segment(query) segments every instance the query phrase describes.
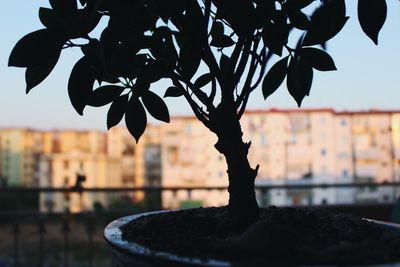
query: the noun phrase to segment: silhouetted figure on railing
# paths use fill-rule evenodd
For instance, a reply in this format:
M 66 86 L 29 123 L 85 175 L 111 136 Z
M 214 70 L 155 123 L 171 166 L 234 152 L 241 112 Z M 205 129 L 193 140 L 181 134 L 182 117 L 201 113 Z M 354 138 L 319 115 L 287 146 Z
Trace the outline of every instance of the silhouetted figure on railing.
M 81 174 L 77 174 L 75 183 L 71 188 L 71 190 L 76 191 L 82 191 L 83 189 L 83 182 L 87 181 L 86 180 L 86 176 Z

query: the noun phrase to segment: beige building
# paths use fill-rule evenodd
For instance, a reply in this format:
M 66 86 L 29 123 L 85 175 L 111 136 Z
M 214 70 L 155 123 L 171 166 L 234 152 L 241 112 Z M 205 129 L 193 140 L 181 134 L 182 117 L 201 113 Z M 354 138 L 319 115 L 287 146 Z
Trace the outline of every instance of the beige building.
M 162 169 L 162 187 L 186 187 L 209 186 L 227 186 L 228 183 L 224 158 L 215 150 L 214 145 L 217 141 L 214 135 L 206 128 L 195 117 L 177 117 L 169 124 L 164 125 L 161 129 L 162 133 L 161 151 Z M 186 191 L 181 190 L 174 192 L 168 191 L 162 193 L 162 205 L 166 208 L 172 208 L 196 206 L 205 205 L 203 206 L 222 205 L 227 204 L 228 196 L 226 192 L 213 191 L 209 192 L 195 190 L 189 193 Z
M 393 172 L 394 172 L 393 176 L 395 181 L 398 182 L 400 181 L 400 112 L 396 113 L 394 113 L 391 118 L 391 125 L 392 141 L 393 147 L 392 145 L 393 153 Z
M 125 127 L 114 127 L 109 132 L 64 130 L 52 131 L 38 131 L 23 129 L 0 129 L 0 177 L 10 185 L 31 185 L 72 186 L 81 167 L 80 162 L 84 162 L 85 174 L 90 176 L 83 186 L 107 186 L 141 187 L 152 186 L 175 187 L 226 187 L 228 183 L 225 159 L 214 147 L 216 137 L 193 116 L 173 117 L 170 124 L 149 125 L 137 145 Z M 241 121 L 245 142 L 252 141 L 249 157 L 252 166 L 261 165 L 256 181 L 258 185 L 320 184 L 400 181 L 400 112 L 367 111 L 363 112 L 337 112 L 331 109 L 301 109 L 289 110 L 274 109 L 270 110 L 255 110 L 245 113 Z M 305 190 L 294 190 L 278 189 L 258 193 L 259 204 L 292 205 L 346 203 L 369 201 L 392 201 L 397 193 L 391 188 L 370 188 L 362 190 L 351 188 L 313 188 Z M 226 191 L 213 190 L 209 192 L 195 190 L 189 191 L 164 191 L 162 195 L 150 195 L 165 208 L 223 205 L 228 203 L 228 195 Z M 142 192 L 128 193 L 133 201 L 142 201 L 145 196 Z M 80 209 L 88 209 L 92 201 L 85 198 L 79 205 Z M 74 210 L 78 210 L 76 200 L 72 200 L 68 205 Z M 98 168 L 99 173 L 85 169 Z M 54 204 L 56 209 L 61 209 L 61 204 Z M 59 167 L 70 159 L 71 163 Z M 95 183 L 97 173 L 100 181 Z M 108 168 L 116 170 L 110 174 Z M 103 197 L 100 203 L 106 203 Z
M 88 131 L 66 130 L 61 130 L 59 131 L 54 131 L 50 134 L 52 134 L 52 149 L 51 149 L 53 153 L 66 153 L 78 150 L 82 152 L 89 153 L 104 154 L 106 151 L 106 138 L 104 133 L 99 131 Z
M 121 164 L 122 176 L 122 182 L 124 186 L 133 187 L 161 186 L 161 134 L 160 127 L 147 124 L 146 131 L 137 144 L 126 128 L 122 127 L 115 127 L 109 130 L 106 135 L 107 143 L 107 155 L 118 158 Z M 144 192 L 136 192 L 129 195 L 135 200 L 133 201 L 140 201 L 144 199 Z
M 260 185 L 289 184 L 319 184 L 396 181 L 400 178 L 400 113 L 372 111 L 360 112 L 337 112 L 331 109 L 274 110 L 258 110 L 247 112 L 241 120 L 245 141 L 252 141 L 249 157 L 252 166 L 261 165 L 256 183 Z M 171 123 L 162 127 L 162 185 L 168 187 L 211 186 L 227 186 L 227 181 L 225 159 L 213 147 L 217 140 L 195 117 L 175 117 Z M 353 188 L 315 188 L 304 190 L 287 190 L 277 189 L 257 195 L 261 204 L 290 205 L 349 203 L 367 201 L 393 201 L 394 194 L 393 189 L 386 188 L 361 190 Z M 190 200 L 196 204 L 208 206 L 225 204 L 228 200 L 228 195 L 220 192 L 195 192 L 190 193 Z M 170 208 L 184 206 L 189 199 L 188 193 L 184 191 L 163 193 L 163 206 Z
M 14 128 L 10 129 L 0 129 L 0 176 L 3 184 L 7 184 L 9 186 L 38 186 L 38 164 L 40 155 L 43 154 L 43 136 L 42 132 L 29 129 L 23 129 Z
M 396 141 L 396 133 L 391 131 L 392 125 L 392 113 L 375 111 L 365 113 L 352 113 L 352 128 L 353 146 L 354 182 L 389 182 L 394 181 L 394 164 L 393 145 Z M 378 199 L 383 202 L 392 201 L 394 192 L 392 188 L 372 188 L 358 191 L 356 195 L 356 201 L 372 201 Z
M 77 150 L 68 152 L 43 156 L 40 162 L 40 186 L 45 187 L 66 188 L 70 188 L 77 185 L 77 177 L 79 175 L 85 178 L 82 182 L 82 187 L 93 188 L 116 187 L 123 187 L 122 180 L 120 160 L 103 154 L 86 153 Z M 77 193 L 42 193 L 40 196 L 40 211 L 47 211 L 62 212 L 67 208 L 72 212 L 77 212 L 93 210 L 95 203 L 100 204 L 105 208 L 118 196 L 108 193 L 86 192 L 81 194 Z

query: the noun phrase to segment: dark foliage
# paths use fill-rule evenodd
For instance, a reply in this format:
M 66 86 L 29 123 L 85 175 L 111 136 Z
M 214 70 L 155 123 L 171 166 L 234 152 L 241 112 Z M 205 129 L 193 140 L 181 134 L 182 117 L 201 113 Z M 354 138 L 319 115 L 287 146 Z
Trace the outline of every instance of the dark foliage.
M 225 90 L 225 80 L 232 80 L 234 86 L 242 87 L 235 100 L 235 106 L 244 109 L 249 95 L 263 79 L 263 92 L 265 99 L 277 89 L 286 77 L 289 91 L 299 105 L 309 93 L 312 82 L 313 70 L 327 71 L 336 69 L 333 59 L 324 51 L 310 46 L 323 45 L 340 31 L 348 19 L 344 0 L 252 0 L 230 1 L 217 0 L 191 1 L 178 0 L 168 1 L 157 0 L 115 1 L 89 0 L 76 1 L 50 0 L 51 8 L 40 8 L 39 17 L 45 28 L 28 34 L 17 43 L 9 58 L 9 66 L 26 67 L 27 92 L 42 82 L 50 73 L 56 64 L 63 48 L 80 47 L 85 56 L 76 63 L 71 73 L 68 89 L 73 107 L 81 116 L 86 105 L 97 107 L 114 103 L 108 119 L 108 127 L 114 126 L 125 111 L 125 102 L 117 97 L 124 93 L 130 98 L 142 99 L 148 112 L 158 119 L 168 122 L 169 118 L 164 101 L 149 91 L 151 84 L 162 78 L 171 79 L 176 86 L 166 88 L 164 96 L 186 96 L 197 116 L 207 121 L 208 114 L 204 112 L 203 105 L 209 112 L 214 105 L 215 92 L 211 94 L 208 86 L 212 81 L 214 90 Z M 386 0 L 358 0 L 358 17 L 363 30 L 377 45 L 379 32 L 386 19 Z M 102 17 L 109 19 L 99 39 L 90 37 L 91 31 L 97 26 Z M 267 72 L 266 64 L 272 56 L 268 52 L 284 57 Z M 209 72 L 197 75 L 201 61 L 209 68 Z M 130 107 L 142 110 L 136 99 L 131 99 Z M 94 81 L 109 83 L 93 91 Z M 296 47 L 289 46 L 297 36 L 298 40 Z M 143 124 L 143 119 L 135 119 L 135 123 Z M 142 131 L 135 131 L 137 141 Z M 245 66 L 249 66 L 248 73 L 244 73 Z M 241 78 L 247 80 L 242 85 Z M 137 127 L 129 123 L 131 128 Z M 222 70 L 224 64 L 227 70 Z

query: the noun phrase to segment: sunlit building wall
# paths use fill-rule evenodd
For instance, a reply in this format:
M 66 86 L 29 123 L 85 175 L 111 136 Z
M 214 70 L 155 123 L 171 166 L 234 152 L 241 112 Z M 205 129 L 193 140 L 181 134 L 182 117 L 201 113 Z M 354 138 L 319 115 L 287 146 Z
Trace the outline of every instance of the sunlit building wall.
M 393 155 L 391 125 L 391 113 L 374 111 L 372 112 L 361 112 L 352 114 L 352 127 L 354 166 L 354 176 L 355 182 L 389 182 L 393 181 L 394 172 L 393 165 Z M 356 196 L 356 201 L 365 201 L 377 199 L 383 202 L 393 201 L 393 188 L 368 188 L 358 192 Z
M 41 174 L 40 186 L 44 187 L 67 188 L 74 188 L 78 189 L 82 186 L 88 188 L 123 187 L 122 180 L 120 160 L 103 154 L 86 153 L 76 150 L 60 154 L 55 154 L 42 157 L 40 163 L 40 176 Z M 119 196 L 103 192 L 86 192 L 84 193 L 40 193 L 40 211 L 64 212 L 67 208 L 72 212 L 77 212 L 93 210 L 95 204 L 106 207 Z M 86 178 L 82 181 L 77 181 L 78 175 Z
M 215 150 L 214 145 L 218 139 L 194 117 L 175 117 L 171 123 L 162 127 L 161 157 L 162 161 L 162 186 L 166 187 L 170 187 L 227 186 L 228 183 L 226 171 L 226 164 L 224 158 Z M 168 191 L 162 193 L 162 201 L 163 207 L 168 208 L 222 205 L 227 204 L 228 197 L 226 192 L 214 191 L 208 192 L 195 190 L 191 191 L 185 191 L 181 190 L 174 192 Z
M 394 174 L 393 177 L 396 182 L 400 182 L 400 112 L 393 114 L 391 120 L 391 131 L 392 135 L 393 153 L 392 152 L 393 158 L 393 170 Z
M 0 129 L 1 142 L 0 149 L 1 149 L 0 156 L 0 164 L 2 183 L 6 184 L 9 186 L 38 186 L 38 171 L 37 169 L 39 157 L 43 152 L 43 140 L 41 132 L 28 129 Z
M 400 134 L 400 115 L 389 112 L 336 112 L 331 109 L 303 109 L 301 110 L 264 110 L 247 112 L 242 119 L 243 138 L 245 142 L 252 141 L 249 157 L 252 166 L 261 165 L 256 184 L 321 184 L 338 183 L 351 184 L 355 182 L 375 182 L 392 181 L 395 176 L 396 160 L 389 152 L 393 150 L 392 143 Z M 218 139 L 193 117 L 177 117 L 170 124 L 162 128 L 164 132 L 162 141 L 163 153 L 162 169 L 164 186 L 190 186 L 227 183 L 225 158 L 217 152 L 213 146 Z M 315 205 L 349 203 L 356 201 L 391 201 L 393 194 L 391 189 L 383 188 L 370 193 L 352 188 L 314 188 L 307 190 L 272 190 L 261 197 L 260 202 L 281 205 L 302 205 L 311 204 Z M 179 207 L 180 203 L 189 196 L 186 191 L 165 193 L 162 200 L 165 207 Z M 220 199 L 201 195 L 207 193 L 198 193 L 198 202 L 204 205 L 216 205 L 227 201 L 227 196 L 219 195 Z M 196 200 L 192 192 L 191 199 Z

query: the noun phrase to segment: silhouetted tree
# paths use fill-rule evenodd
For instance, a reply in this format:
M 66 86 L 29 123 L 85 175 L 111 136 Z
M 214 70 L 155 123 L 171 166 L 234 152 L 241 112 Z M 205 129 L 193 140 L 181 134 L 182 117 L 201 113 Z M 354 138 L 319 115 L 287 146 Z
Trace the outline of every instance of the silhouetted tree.
M 97 107 L 111 103 L 107 117 L 108 128 L 115 126 L 125 117 L 126 126 L 137 142 L 145 130 L 147 113 L 159 120 L 169 122 L 169 112 L 162 98 L 153 92 L 152 84 L 162 79 L 171 80 L 171 86 L 163 89 L 164 97 L 184 97 L 189 104 L 197 118 L 219 138 L 214 147 L 225 156 L 228 168 L 229 184 L 229 211 L 233 222 L 237 228 L 246 227 L 257 218 L 259 209 L 255 198 L 254 183 L 259 166 L 252 168 L 247 158 L 250 143 L 243 142 L 240 121 L 252 92 L 262 90 L 265 99 L 277 90 L 286 77 L 287 89 L 299 106 L 310 91 L 314 70 L 329 71 L 336 69 L 334 62 L 325 49 L 325 43 L 340 31 L 348 19 L 344 0 L 78 0 L 50 0 L 51 8 L 40 8 L 39 17 L 45 28 L 28 34 L 17 43 L 9 57 L 9 66 L 26 67 L 27 92 L 44 80 L 55 66 L 63 49 L 78 46 L 84 55 L 73 67 L 68 84 L 69 97 L 74 108 L 81 116 L 86 105 Z M 379 32 L 386 18 L 386 0 L 358 0 L 358 16 L 362 29 L 377 45 Z M 92 32 L 96 27 L 102 30 L 100 38 L 94 38 Z M 282 57 L 269 69 L 268 62 L 275 57 Z

